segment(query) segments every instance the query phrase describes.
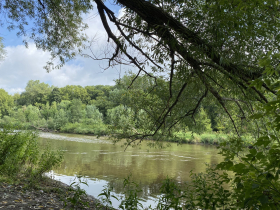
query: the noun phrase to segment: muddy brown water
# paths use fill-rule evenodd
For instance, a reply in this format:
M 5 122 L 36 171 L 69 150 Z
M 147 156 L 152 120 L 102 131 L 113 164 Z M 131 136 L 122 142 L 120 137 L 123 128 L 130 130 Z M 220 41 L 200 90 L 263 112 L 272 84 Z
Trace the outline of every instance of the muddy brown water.
M 163 149 L 157 149 L 148 147 L 144 141 L 140 147 L 134 148 L 129 148 L 125 151 L 121 144 L 114 145 L 111 141 L 105 138 L 98 138 L 91 136 L 72 134 L 62 134 L 40 133 L 40 145 L 44 148 L 48 142 L 53 149 L 61 149 L 65 152 L 63 161 L 60 167 L 50 172 L 48 175 L 67 184 L 72 183 L 76 175 L 83 175 L 86 179 L 88 186 L 83 185 L 82 187 L 89 194 L 97 198 L 106 185 L 113 187 L 114 194 L 118 197 L 123 196 L 123 180 L 131 174 L 131 180 L 137 183 L 142 190 L 141 196 L 145 201 L 144 206 L 155 205 L 155 200 L 159 195 L 159 189 L 163 180 L 167 177 L 174 179 L 179 183 L 185 182 L 190 180 L 189 176 L 191 170 L 195 173 L 204 171 L 206 167 L 205 163 L 216 164 L 221 161 L 221 157 L 218 153 L 216 146 L 187 144 L 179 145 L 171 142 L 170 146 Z M 120 203 L 112 198 L 114 208 Z

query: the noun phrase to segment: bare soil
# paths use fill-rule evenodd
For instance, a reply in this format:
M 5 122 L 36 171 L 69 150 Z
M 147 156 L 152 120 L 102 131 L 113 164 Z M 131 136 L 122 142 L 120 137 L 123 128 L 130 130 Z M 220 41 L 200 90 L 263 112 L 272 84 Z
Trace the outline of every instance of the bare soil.
M 26 185 L 23 181 L 16 184 L 11 184 L 3 182 L 0 182 L 0 210 L 5 209 L 25 210 L 36 209 L 60 210 L 67 209 L 107 209 L 99 204 L 98 200 L 91 196 L 82 196 L 81 201 L 88 203 L 89 207 L 87 207 L 78 203 L 74 205 L 66 199 L 72 196 L 73 198 L 73 190 L 71 191 L 69 186 L 62 183 L 58 181 L 53 180 L 49 178 L 46 178 L 34 187 L 26 187 Z

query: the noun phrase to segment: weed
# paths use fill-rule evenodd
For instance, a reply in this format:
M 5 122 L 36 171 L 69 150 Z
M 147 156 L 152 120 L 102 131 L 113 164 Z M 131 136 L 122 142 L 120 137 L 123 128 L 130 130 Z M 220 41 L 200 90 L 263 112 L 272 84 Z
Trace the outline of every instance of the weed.
M 68 206 L 70 202 L 71 209 L 85 209 L 85 207 L 89 207 L 89 202 L 83 200 L 83 197 L 87 196 L 86 191 L 81 188 L 81 184 L 88 186 L 87 182 L 84 180 L 82 180 L 82 176 L 79 176 L 79 175 L 75 177 L 74 181 L 71 183 L 69 188 L 68 191 L 69 196 L 65 199 L 63 199 L 64 203 L 64 206 Z M 76 178 L 77 180 L 76 182 L 75 180 Z

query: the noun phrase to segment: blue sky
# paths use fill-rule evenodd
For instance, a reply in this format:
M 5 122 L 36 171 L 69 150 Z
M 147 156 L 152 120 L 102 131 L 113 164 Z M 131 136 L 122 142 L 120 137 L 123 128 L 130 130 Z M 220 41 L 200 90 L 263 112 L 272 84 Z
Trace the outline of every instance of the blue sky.
M 1 29 L 0 36 L 3 37 L 3 42 L 7 53 L 6 58 L 2 61 L 0 61 L 0 87 L 6 90 L 10 94 L 19 93 L 23 92 L 26 85 L 29 80 L 38 80 L 58 87 L 62 87 L 68 85 L 79 85 L 83 86 L 92 85 L 113 85 L 115 79 L 117 79 L 129 70 L 122 66 L 121 71 L 119 66 L 115 68 L 104 70 L 107 64 L 107 61 L 96 61 L 86 58 L 78 57 L 73 61 L 68 63 L 62 68 L 58 70 L 54 70 L 48 73 L 43 68 L 47 61 L 49 60 L 50 56 L 49 52 L 45 52 L 41 50 L 36 49 L 34 43 L 30 42 L 27 49 L 22 42 L 22 38 L 17 36 L 15 31 L 8 31 L 4 25 Z M 98 16 L 94 18 L 88 18 L 93 14 L 97 14 L 96 8 L 92 13 L 87 15 L 85 19 L 89 26 L 86 32 L 89 38 L 94 38 L 97 40 L 92 49 L 97 54 L 101 54 L 103 49 L 107 47 L 107 36 L 100 21 Z M 121 12 L 119 7 L 113 4 L 111 0 L 106 2 L 107 6 L 118 16 Z

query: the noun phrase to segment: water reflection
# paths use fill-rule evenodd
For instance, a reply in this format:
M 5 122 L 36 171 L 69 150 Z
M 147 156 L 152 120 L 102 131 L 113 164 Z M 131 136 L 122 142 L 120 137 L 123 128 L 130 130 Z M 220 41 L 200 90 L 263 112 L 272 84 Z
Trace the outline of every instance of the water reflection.
M 75 175 L 82 175 L 87 177 L 89 181 L 89 188 L 85 187 L 85 190 L 90 194 L 96 197 L 102 190 L 104 185 L 108 185 L 113 187 L 116 194 L 120 196 L 123 192 L 123 179 L 131 175 L 131 180 L 139 184 L 143 192 L 141 196 L 147 199 L 158 196 L 161 183 L 167 176 L 176 180 L 181 183 L 189 180 L 189 171 L 198 172 L 204 171 L 206 167 L 204 163 L 215 164 L 222 158 L 217 155 L 217 150 L 214 146 L 192 145 L 181 145 L 173 144 L 169 147 L 164 149 L 159 149 L 149 148 L 144 144 L 139 148 L 128 148 L 124 153 L 124 148 L 119 145 L 113 145 L 108 139 L 98 139 L 92 136 L 88 136 L 68 134 L 56 134 L 42 133 L 40 142 L 43 147 L 48 141 L 53 149 L 61 149 L 65 151 L 65 158 L 60 168 L 54 170 L 55 178 L 59 179 L 68 185 Z

